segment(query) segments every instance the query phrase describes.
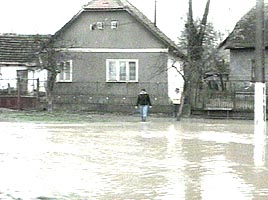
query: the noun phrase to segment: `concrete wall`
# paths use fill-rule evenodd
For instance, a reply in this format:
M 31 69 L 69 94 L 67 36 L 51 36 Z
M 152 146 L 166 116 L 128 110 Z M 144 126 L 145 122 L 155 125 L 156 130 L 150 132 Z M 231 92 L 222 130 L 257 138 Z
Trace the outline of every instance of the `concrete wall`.
M 253 49 L 246 50 L 242 49 L 244 50 L 230 50 L 230 80 L 251 80 L 251 59 L 253 59 L 255 58 L 254 51 Z
M 166 73 L 168 58 L 166 53 L 72 53 L 65 59 L 71 59 L 73 66 L 73 82 L 106 82 L 106 59 L 134 59 L 138 60 L 138 77 L 139 81 L 144 82 L 160 82 L 167 81 L 167 71 Z
M 230 80 L 236 80 L 236 81 L 240 80 L 244 81 L 245 80 L 250 81 L 251 79 L 251 71 L 252 73 L 251 65 L 251 60 L 256 58 L 255 57 L 254 49 L 237 49 L 235 50 L 230 50 Z M 268 75 L 267 77 L 268 67 L 266 64 L 266 81 L 268 77 Z M 266 50 L 266 63 L 268 62 L 268 58 L 267 57 L 268 53 Z
M 168 94 L 171 101 L 174 99 L 180 99 L 181 97 L 181 95 L 184 89 L 184 80 L 182 76 L 184 74 L 182 64 L 178 59 L 171 57 L 170 57 L 168 61 Z M 180 92 L 178 93 L 176 93 L 176 89 L 179 88 Z
M 161 42 L 150 32 L 134 18 L 125 11 L 103 12 L 92 12 L 84 11 L 71 24 L 66 26 L 58 36 L 56 44 L 60 47 L 67 46 L 67 47 L 94 48 L 159 48 L 166 48 L 166 46 Z M 98 22 L 104 22 L 104 29 L 102 30 L 94 29 L 96 30 L 90 30 L 90 26 Z M 110 24 L 114 20 L 118 20 L 118 29 L 111 29 Z

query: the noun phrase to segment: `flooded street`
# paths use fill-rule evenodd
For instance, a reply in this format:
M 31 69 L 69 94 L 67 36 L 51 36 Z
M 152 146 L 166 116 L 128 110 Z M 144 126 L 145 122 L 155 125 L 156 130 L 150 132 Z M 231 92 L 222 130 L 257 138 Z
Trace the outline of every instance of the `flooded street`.
M 179 122 L 166 119 L 150 119 L 150 122 L 142 123 L 137 121 L 121 122 L 103 122 L 80 124 L 56 124 L 0 122 L 0 199 L 18 199 L 22 200 L 37 199 L 112 200 L 220 200 L 234 199 L 239 200 L 257 200 L 268 199 L 268 170 L 266 145 L 258 145 L 254 136 L 253 121 L 236 121 L 189 119 L 184 119 Z

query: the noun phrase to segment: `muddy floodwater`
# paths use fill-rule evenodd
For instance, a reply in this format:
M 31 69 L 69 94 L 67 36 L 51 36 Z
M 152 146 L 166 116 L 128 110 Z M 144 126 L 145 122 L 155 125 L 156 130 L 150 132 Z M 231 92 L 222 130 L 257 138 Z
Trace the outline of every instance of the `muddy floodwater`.
M 104 122 L 73 124 L 54 124 L 30 123 L 0 122 L 0 199 L 35 200 L 33 199 L 100 200 L 235 200 L 261 200 L 268 199 L 268 172 L 266 143 L 256 143 L 254 132 L 253 121 L 184 119 L 179 122 L 166 119 L 150 119 L 149 122 L 142 123 L 137 120 L 125 122 Z

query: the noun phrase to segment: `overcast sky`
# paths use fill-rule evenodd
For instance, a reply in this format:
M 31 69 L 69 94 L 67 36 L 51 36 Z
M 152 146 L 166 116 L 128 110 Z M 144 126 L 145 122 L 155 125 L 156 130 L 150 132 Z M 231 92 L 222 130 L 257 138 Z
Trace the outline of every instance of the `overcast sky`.
M 73 17 L 81 9 L 83 5 L 87 4 L 90 0 L 0 0 L 0 33 L 38 34 L 53 34 L 57 31 Z M 231 31 L 239 19 L 256 4 L 256 0 L 211 0 L 210 12 L 209 17 L 209 21 L 213 22 L 215 29 L 222 32 Z M 158 9 L 157 10 L 157 25 L 163 32 L 173 40 L 176 40 L 182 30 L 187 13 L 188 7 L 188 0 L 157 0 Z M 154 20 L 154 0 L 128 0 L 130 2 L 146 15 L 149 19 Z M 193 0 L 194 17 L 202 17 L 205 6 L 206 0 Z

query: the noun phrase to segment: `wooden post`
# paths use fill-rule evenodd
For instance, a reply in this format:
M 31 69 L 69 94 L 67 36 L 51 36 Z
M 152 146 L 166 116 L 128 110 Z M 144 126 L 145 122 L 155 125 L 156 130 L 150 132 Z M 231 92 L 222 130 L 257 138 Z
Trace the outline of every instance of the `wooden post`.
M 256 55 L 255 81 L 256 79 L 255 86 L 255 100 L 254 113 L 255 125 L 258 132 L 262 131 L 260 132 L 266 133 L 266 129 L 265 131 L 266 125 L 266 98 L 265 77 L 265 59 L 264 52 L 265 54 L 264 33 L 265 28 L 264 25 L 264 0 L 257 0 L 256 7 L 256 44 L 255 51 Z
M 8 87 L 7 92 L 9 94 L 11 94 L 11 90 L 10 83 L 8 83 Z
M 264 156 L 265 158 L 265 154 L 263 155 L 263 151 L 259 150 L 261 146 L 265 145 L 266 137 L 266 96 L 265 73 L 265 45 L 264 38 L 265 34 L 264 33 L 265 29 L 264 22 L 264 0 L 256 0 L 256 44 L 255 49 L 256 57 L 255 80 L 256 80 L 255 84 L 254 105 L 254 136 L 255 140 L 254 145 L 254 160 L 256 165 L 260 165 L 262 162 Z

